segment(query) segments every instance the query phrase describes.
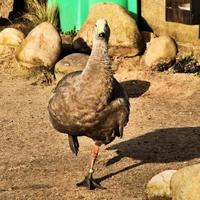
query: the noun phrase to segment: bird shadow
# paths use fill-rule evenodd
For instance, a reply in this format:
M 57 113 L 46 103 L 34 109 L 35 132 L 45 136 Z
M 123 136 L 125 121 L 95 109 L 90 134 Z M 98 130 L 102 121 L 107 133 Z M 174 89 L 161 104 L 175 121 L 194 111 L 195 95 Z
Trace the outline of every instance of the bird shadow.
M 121 82 L 120 83 L 127 92 L 129 98 L 134 98 L 138 97 L 142 95 L 148 90 L 150 86 L 150 82 L 141 80 L 130 80 Z
M 117 154 L 116 156 L 107 161 L 106 166 L 112 165 L 112 164 L 116 163 L 125 157 L 128 157 L 134 160 L 140 160 L 140 162 L 125 167 L 119 170 L 120 171 L 113 172 L 97 179 L 100 182 L 106 179 L 123 172 L 139 166 L 145 163 L 165 163 L 185 161 L 200 157 L 200 127 L 185 127 L 183 128 L 174 128 L 160 129 L 147 133 L 146 134 L 111 146 L 106 149 L 109 150 L 116 150 Z
M 146 81 L 138 80 L 128 80 L 126 81 L 120 82 L 120 83 L 127 92 L 129 98 L 134 98 L 138 97 L 142 95 L 148 90 L 150 86 L 150 82 Z M 113 172 L 97 179 L 95 180 L 100 183 L 102 181 L 112 177 L 113 176 L 118 174 L 136 167 L 141 165 L 143 164 L 143 160 L 142 162 L 136 163 L 133 164 L 123 168 L 123 169 L 118 170 L 120 171 Z M 110 160 L 111 162 L 115 161 L 116 162 L 120 160 L 122 158 L 120 154 L 118 155 L 120 156 L 114 158 Z M 108 165 L 109 164 L 109 160 L 108 163 L 105 165 Z M 112 147 L 108 148 L 109 149 Z M 118 152 L 119 154 L 119 149 Z
M 133 159 L 140 160 L 145 163 L 167 163 L 172 162 L 185 161 L 200 157 L 200 127 L 185 127 L 183 128 L 175 128 L 159 129 L 138 137 L 110 146 L 107 150 L 117 150 L 117 156 L 111 159 L 107 163 L 107 165 L 113 164 L 119 161 L 124 157 L 128 157 Z

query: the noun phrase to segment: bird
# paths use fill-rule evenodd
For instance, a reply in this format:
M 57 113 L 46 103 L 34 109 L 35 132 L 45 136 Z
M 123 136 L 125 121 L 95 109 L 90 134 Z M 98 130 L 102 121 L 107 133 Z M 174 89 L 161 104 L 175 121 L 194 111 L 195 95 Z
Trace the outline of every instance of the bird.
M 110 143 L 117 137 L 122 137 L 124 128 L 127 124 L 129 119 L 130 107 L 129 99 L 126 91 L 120 83 L 114 78 L 111 61 L 108 52 L 108 45 L 110 34 L 110 28 L 106 19 L 99 18 L 96 22 L 93 30 L 92 45 L 91 53 L 85 67 L 82 71 L 76 71 L 65 75 L 58 83 L 49 99 L 48 108 L 50 121 L 53 127 L 59 132 L 67 134 L 70 148 L 73 154 L 77 155 L 79 150 L 79 144 L 78 137 L 85 136 L 94 140 L 94 145 L 92 146 L 89 170 L 84 180 L 77 184 L 77 186 L 84 186 L 91 190 L 98 188 L 103 189 L 104 187 L 93 178 L 95 161 L 97 160 L 101 145 L 105 145 Z

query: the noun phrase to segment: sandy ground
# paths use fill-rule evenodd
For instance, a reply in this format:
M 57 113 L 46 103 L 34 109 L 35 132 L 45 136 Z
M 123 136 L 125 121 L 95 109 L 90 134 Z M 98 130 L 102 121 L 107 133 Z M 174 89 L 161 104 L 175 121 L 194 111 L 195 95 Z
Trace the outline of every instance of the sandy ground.
M 156 174 L 167 169 L 176 169 L 200 162 L 200 78 L 186 74 L 158 73 L 152 72 L 141 65 L 130 68 L 132 60 L 128 59 L 116 75 L 119 80 L 124 82 L 130 96 L 131 108 L 130 121 L 125 130 L 123 139 L 117 139 L 109 145 L 102 147 L 96 166 L 95 176 L 107 190 L 89 190 L 76 187 L 76 183 L 82 180 L 87 172 L 90 152 L 92 141 L 87 138 L 80 138 L 80 152 L 76 158 L 70 151 L 67 136 L 56 132 L 51 126 L 48 119 L 47 104 L 51 91 L 56 85 L 47 86 L 36 84 L 34 79 L 28 79 L 17 75 L 14 71 L 16 63 L 12 60 L 13 52 L 7 49 L 1 50 L 0 63 L 0 178 L 0 200 L 7 200 L 46 200 L 72 200 L 76 199 L 101 200 L 146 200 L 145 187 L 149 179 Z M 129 69 L 125 68 L 128 63 Z

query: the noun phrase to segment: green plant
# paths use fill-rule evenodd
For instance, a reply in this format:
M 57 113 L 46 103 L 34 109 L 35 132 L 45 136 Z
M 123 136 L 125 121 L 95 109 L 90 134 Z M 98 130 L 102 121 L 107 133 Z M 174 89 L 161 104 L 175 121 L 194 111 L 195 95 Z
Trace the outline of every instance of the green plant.
M 191 53 L 180 57 L 178 60 L 178 61 L 182 63 L 187 64 L 189 63 L 194 64 L 198 63 L 198 62 L 194 55 L 192 54 L 194 53 Z
M 184 56 L 181 56 L 177 61 L 173 68 L 174 72 L 185 73 L 195 73 L 200 72 L 200 66 L 197 59 L 195 57 L 192 53 Z
M 23 17 L 27 19 L 33 23 L 35 25 L 41 24 L 40 23 L 45 21 L 49 22 L 55 26 L 56 28 L 58 25 L 58 8 L 56 4 L 56 1 L 54 0 L 51 5 L 49 5 L 46 3 L 41 3 L 37 0 L 28 0 L 26 1 L 26 5 L 28 12 Z
M 157 64 L 153 66 L 153 69 L 159 72 L 161 72 L 165 71 L 169 69 L 171 65 L 171 62 L 167 63 L 168 62 L 160 62 L 162 63 L 157 63 Z
M 196 72 L 195 75 L 196 76 L 200 78 L 200 71 L 198 72 Z
M 62 33 L 62 34 L 66 35 L 70 35 L 72 39 L 77 35 L 77 31 L 75 25 L 72 30 Z

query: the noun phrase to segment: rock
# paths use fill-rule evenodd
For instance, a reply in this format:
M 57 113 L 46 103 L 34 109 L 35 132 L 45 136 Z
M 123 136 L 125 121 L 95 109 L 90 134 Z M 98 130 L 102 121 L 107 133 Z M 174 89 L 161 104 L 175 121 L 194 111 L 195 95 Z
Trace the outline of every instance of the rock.
M 108 22 L 111 32 L 109 42 L 109 54 L 112 56 L 134 56 L 140 53 L 143 48 L 143 43 L 142 38 L 135 21 L 128 13 L 125 9 L 120 6 L 116 4 L 110 3 L 96 3 L 91 9 L 87 19 L 80 31 L 78 33 L 73 42 L 74 48 L 84 52 L 89 52 L 92 45 L 92 36 L 93 28 L 98 18 L 105 18 Z
M 8 18 L 9 14 L 13 9 L 14 0 L 5 0 L 7 1 L 3 0 L 0 0 L 0 18 Z
M 179 170 L 172 176 L 171 183 L 171 187 L 172 199 L 175 200 L 199 200 L 200 198 L 200 164 L 196 164 L 191 166 L 185 167 Z
M 22 42 L 24 39 L 24 34 L 20 31 L 16 29 L 12 28 L 6 28 L 0 32 L 0 45 L 6 45 L 15 46 L 19 46 Z
M 169 199 L 171 195 L 170 188 L 170 182 L 172 175 L 177 171 L 175 170 L 166 170 L 156 175 L 148 182 L 147 187 L 147 191 L 148 199 L 158 199 L 163 198 Z
M 77 71 L 83 70 L 86 65 L 87 62 L 89 57 L 87 54 L 79 53 L 74 53 L 65 57 L 61 60 L 55 65 L 55 75 L 57 80 L 60 80 L 64 75 L 72 72 Z
M 175 59 L 177 52 L 177 47 L 174 40 L 168 36 L 159 36 L 161 37 L 153 38 L 152 39 L 148 45 L 147 50 L 145 56 L 145 63 L 147 66 L 151 66 L 163 63 L 167 64 L 171 62 Z
M 47 67 L 45 68 L 50 69 L 54 66 L 58 59 L 60 55 L 61 51 L 61 39 L 59 34 L 52 24 L 47 22 L 43 22 L 32 30 L 24 40 L 21 45 L 17 50 L 16 53 L 16 57 L 19 63 L 28 68 L 32 68 L 42 66 Z

